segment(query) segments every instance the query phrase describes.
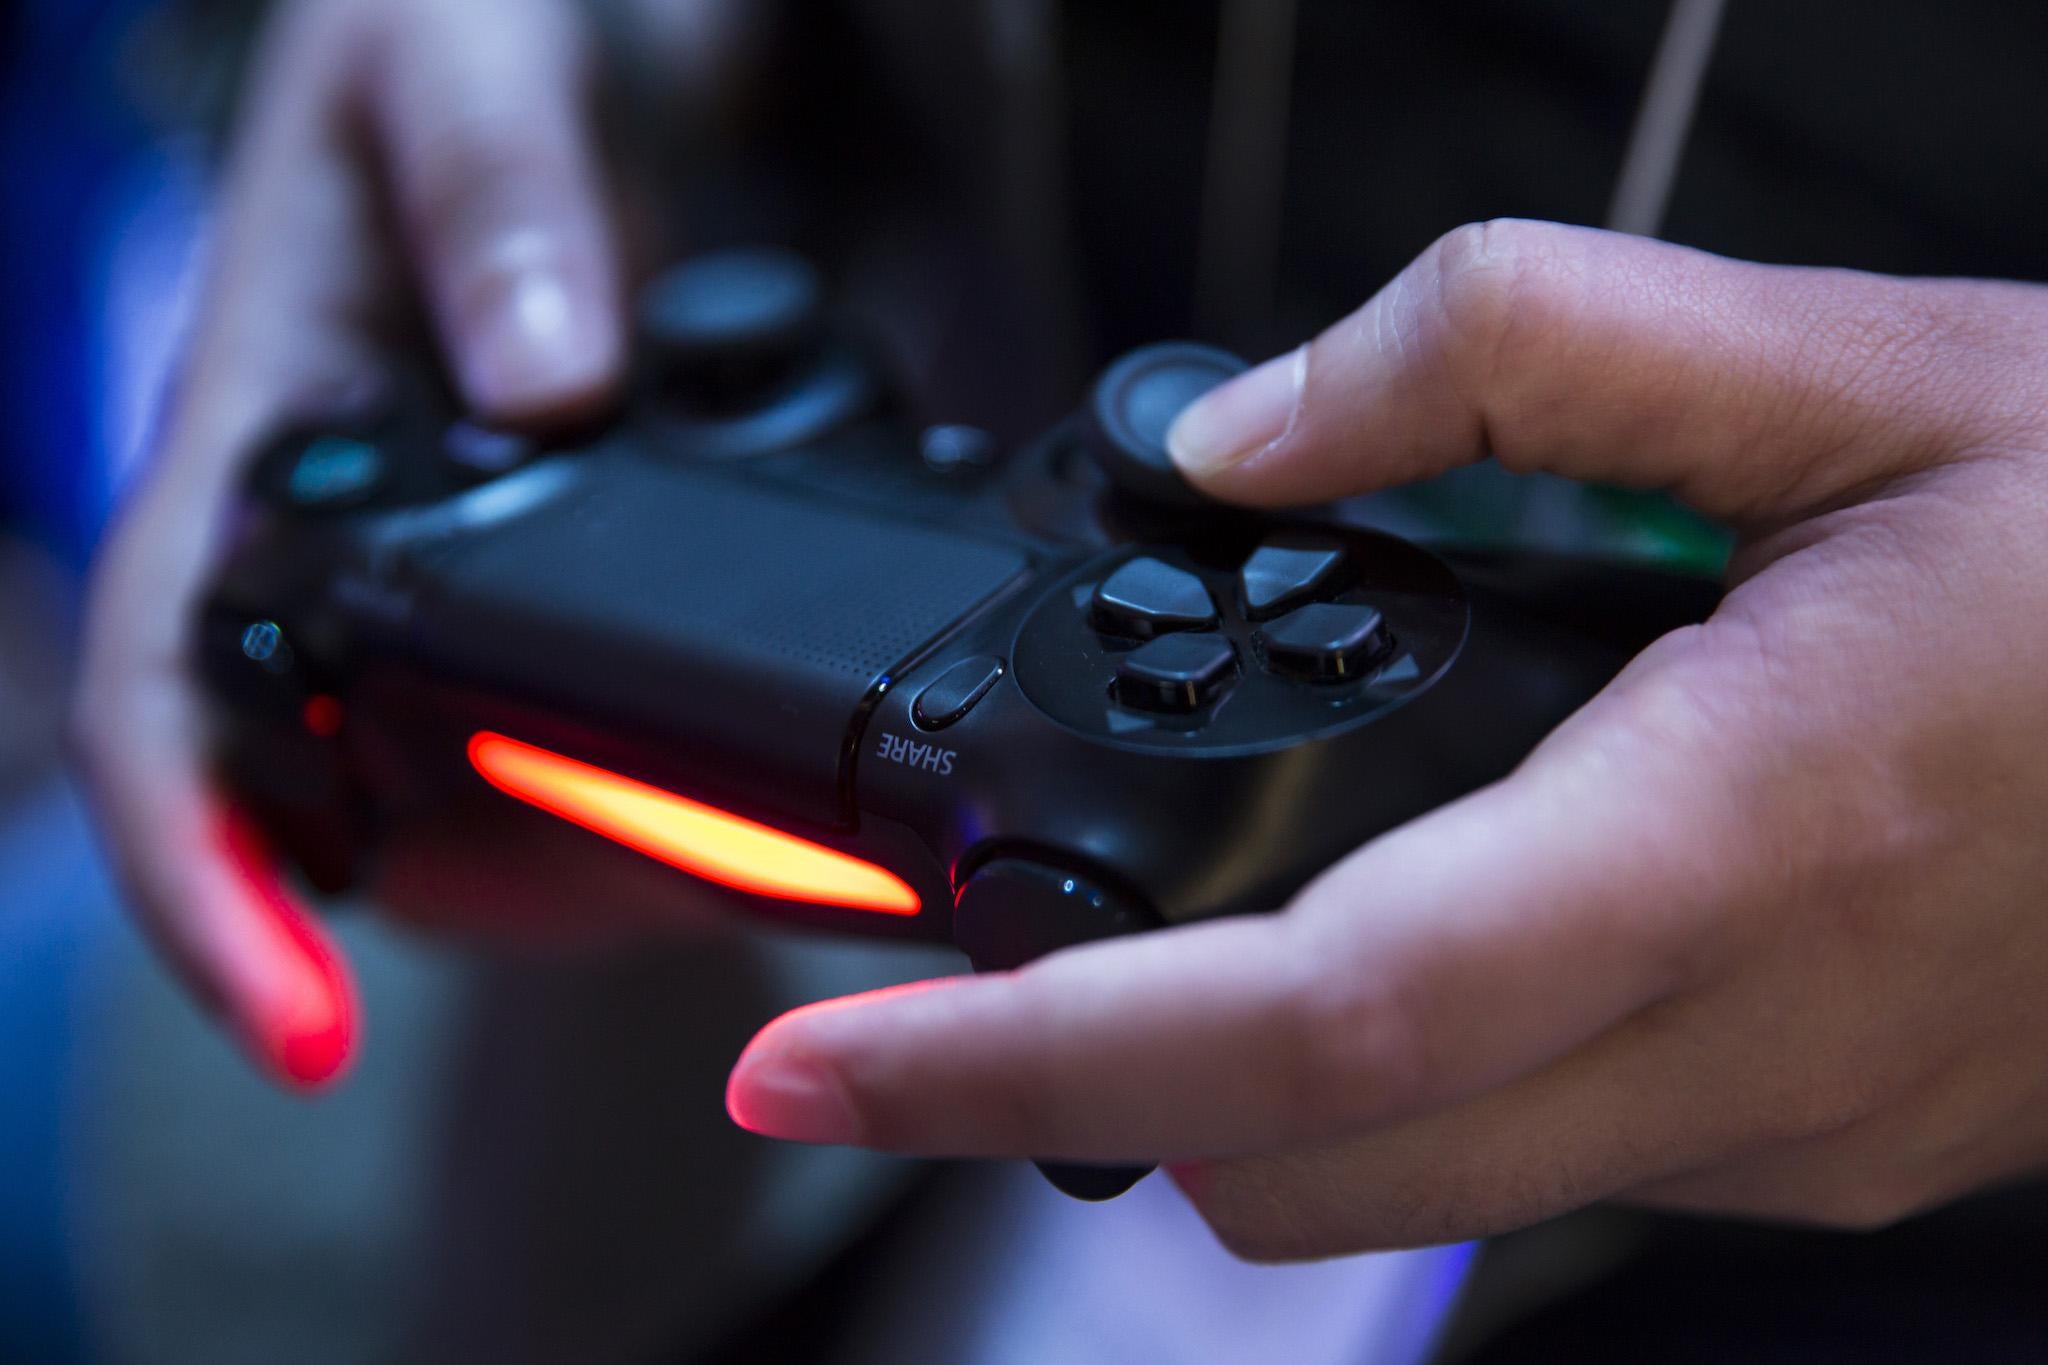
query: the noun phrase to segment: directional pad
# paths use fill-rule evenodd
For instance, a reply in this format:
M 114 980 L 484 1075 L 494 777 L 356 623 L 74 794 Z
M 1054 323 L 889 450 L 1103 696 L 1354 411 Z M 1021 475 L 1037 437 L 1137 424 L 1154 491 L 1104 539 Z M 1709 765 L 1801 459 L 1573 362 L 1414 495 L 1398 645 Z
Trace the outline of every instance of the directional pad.
M 1256 621 L 1278 616 L 1334 581 L 1344 562 L 1343 552 L 1334 546 L 1269 543 L 1258 548 L 1242 568 L 1240 578 L 1247 614 Z
M 1093 619 L 1099 629 L 1138 639 L 1151 639 L 1174 632 L 1214 627 L 1218 619 L 1215 604 L 1204 584 L 1194 575 L 1156 559 L 1142 558 L 1127 562 L 1097 588 L 1092 599 Z
M 1468 601 L 1452 572 L 1428 552 L 1376 531 L 1297 520 L 1275 523 L 1207 520 L 1186 526 L 1183 538 L 1132 544 L 1076 563 L 1038 598 L 1013 637 L 1005 686 L 1067 730 L 1125 752 L 1225 755 L 1276 754 L 1372 722 L 1444 678 L 1464 643 L 1471 622 Z M 1262 619 L 1250 618 L 1249 602 L 1269 603 L 1305 588 L 1307 595 Z
M 1390 651 L 1393 642 L 1380 612 L 1366 605 L 1316 604 L 1302 608 L 1261 629 L 1258 634 L 1270 667 L 1275 671 L 1314 681 L 1348 681 L 1363 675 Z
M 1119 659 L 1114 692 L 1118 702 L 1134 709 L 1171 714 L 1190 714 L 1216 702 L 1236 676 L 1236 653 L 1230 642 L 1218 634 L 1175 634 L 1159 638 Z

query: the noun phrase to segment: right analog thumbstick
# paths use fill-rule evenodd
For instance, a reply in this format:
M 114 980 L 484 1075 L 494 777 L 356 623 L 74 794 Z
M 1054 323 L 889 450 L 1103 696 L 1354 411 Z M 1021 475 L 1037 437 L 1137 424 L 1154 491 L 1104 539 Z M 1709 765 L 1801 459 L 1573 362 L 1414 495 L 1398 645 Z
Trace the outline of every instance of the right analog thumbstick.
M 1087 446 L 1094 459 L 1117 489 L 1146 501 L 1179 506 L 1201 506 L 1208 501 L 1180 476 L 1167 451 L 1166 436 L 1176 419 L 1200 397 L 1247 370 L 1247 363 L 1230 352 L 1193 343 L 1173 342 L 1149 346 L 1129 353 L 1108 367 L 1094 385 L 1084 416 Z

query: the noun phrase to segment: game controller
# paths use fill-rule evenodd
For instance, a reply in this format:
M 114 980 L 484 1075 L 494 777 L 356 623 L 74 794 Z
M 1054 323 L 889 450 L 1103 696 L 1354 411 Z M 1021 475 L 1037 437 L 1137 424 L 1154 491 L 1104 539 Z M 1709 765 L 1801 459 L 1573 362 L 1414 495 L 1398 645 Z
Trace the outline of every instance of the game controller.
M 981 970 L 1012 969 L 1067 946 L 1221 915 L 1272 909 L 1361 842 L 1503 775 L 1653 637 L 1712 606 L 1710 586 L 1530 557 L 1447 559 L 1379 529 L 1356 507 L 1262 514 L 1208 503 L 1182 482 L 1165 453 L 1166 430 L 1192 400 L 1245 368 L 1230 354 L 1186 343 L 1147 347 L 1111 365 L 1077 415 L 1011 453 L 976 428 L 916 424 L 799 257 L 746 250 L 688 262 L 643 291 L 636 373 L 623 413 L 599 428 L 548 440 L 478 427 L 425 380 L 364 412 L 276 436 L 254 461 L 230 549 L 205 607 L 202 649 L 231 779 L 280 847 L 324 890 L 363 884 L 390 829 L 459 796 L 549 814 L 678 869 L 677 881 L 805 925 L 952 942 Z M 1120 1193 L 1143 1170 L 1048 1166 L 1061 1188 L 1090 1199 Z

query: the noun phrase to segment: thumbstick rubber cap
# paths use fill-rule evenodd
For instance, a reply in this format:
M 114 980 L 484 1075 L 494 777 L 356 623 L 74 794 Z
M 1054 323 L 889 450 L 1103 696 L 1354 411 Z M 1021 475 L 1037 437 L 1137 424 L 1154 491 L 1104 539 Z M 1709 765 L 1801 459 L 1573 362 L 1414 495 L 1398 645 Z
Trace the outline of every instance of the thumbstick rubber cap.
M 672 269 L 647 285 L 639 301 L 638 322 L 642 342 L 665 369 L 689 371 L 728 366 L 771 366 L 794 361 L 816 343 L 822 328 L 825 291 L 818 271 L 800 256 L 774 248 L 753 248 L 707 255 Z
M 1247 363 L 1230 352 L 1193 343 L 1171 342 L 1138 349 L 1115 361 L 1096 382 L 1084 417 L 1089 451 L 1110 480 L 1122 491 L 1150 501 L 1181 506 L 1202 506 L 1208 501 L 1182 478 L 1167 452 L 1166 437 L 1176 419 L 1200 397 L 1247 370 Z

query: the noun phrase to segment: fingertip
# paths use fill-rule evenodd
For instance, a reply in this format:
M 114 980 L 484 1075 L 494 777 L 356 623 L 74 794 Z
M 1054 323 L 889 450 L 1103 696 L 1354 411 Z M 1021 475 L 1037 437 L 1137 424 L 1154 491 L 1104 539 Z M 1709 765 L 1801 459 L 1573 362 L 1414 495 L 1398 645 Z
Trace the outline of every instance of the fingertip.
M 232 955 L 224 976 L 228 1003 L 245 1044 L 259 1065 L 287 1088 L 310 1093 L 330 1087 L 346 1073 L 355 1053 L 358 1013 L 354 985 L 343 955 L 307 909 L 286 887 L 252 822 L 232 809 L 220 816 L 221 840 L 235 883 L 226 893 L 246 900 L 249 910 L 220 918 L 223 925 L 244 927 L 223 949 Z
M 498 421 L 521 422 L 580 415 L 607 402 L 622 373 L 624 351 L 616 305 L 602 288 L 559 263 L 536 258 L 550 253 L 529 248 L 510 253 L 523 259 L 485 269 L 465 294 L 456 325 L 456 369 L 467 399 L 477 411 Z
M 256 1045 L 259 1061 L 281 1082 L 293 1090 L 312 1093 L 327 1089 L 340 1080 L 354 1058 L 354 1020 L 352 1008 L 336 993 L 313 994 L 260 1030 Z
M 752 1133 L 783 1140 L 820 1145 L 858 1144 L 862 1127 L 854 1107 L 829 1068 L 800 1054 L 750 1048 L 733 1070 L 726 1089 L 726 1111 L 734 1123 Z
M 928 1007 L 943 1003 L 951 977 L 898 984 L 859 994 L 815 1002 L 787 1012 L 765 1025 L 748 1044 L 728 1079 L 725 1097 L 727 1113 L 735 1124 L 755 1134 L 791 1141 L 828 1145 L 862 1145 L 870 1141 L 872 1125 L 854 1095 L 862 1057 L 892 1056 L 899 1072 L 916 1039 L 929 1037 L 934 1018 Z
M 1168 452 L 1182 471 L 1193 480 L 1206 481 L 1245 464 L 1284 439 L 1295 422 L 1305 384 L 1307 349 L 1303 348 L 1275 358 L 1203 396 L 1183 412 L 1168 431 Z
M 304 965 L 310 970 L 302 974 L 283 1007 L 272 1014 L 274 1022 L 266 1031 L 264 1053 L 271 1070 L 290 1088 L 311 1093 L 329 1088 L 344 1076 L 354 1060 L 358 1015 L 352 980 L 342 957 L 323 941 L 310 945 Z

